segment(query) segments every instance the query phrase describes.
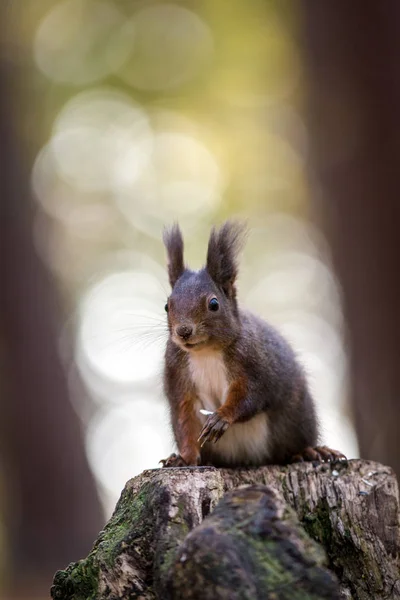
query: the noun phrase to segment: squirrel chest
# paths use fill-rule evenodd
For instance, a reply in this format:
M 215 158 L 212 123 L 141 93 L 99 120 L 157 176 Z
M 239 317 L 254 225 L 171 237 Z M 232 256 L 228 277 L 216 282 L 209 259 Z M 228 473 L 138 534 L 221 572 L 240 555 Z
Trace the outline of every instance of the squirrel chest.
M 201 350 L 190 354 L 188 364 L 190 375 L 196 391 L 197 399 L 196 411 L 199 421 L 203 424 L 207 417 L 199 412 L 201 408 L 213 412 L 223 405 L 227 397 L 230 381 L 229 374 L 221 351 Z M 244 423 L 236 423 L 231 426 L 216 444 L 211 443 L 207 444 L 210 452 L 221 457 L 228 463 L 234 464 L 238 462 L 251 464 L 255 461 L 262 461 L 268 459 L 268 418 L 264 411 Z

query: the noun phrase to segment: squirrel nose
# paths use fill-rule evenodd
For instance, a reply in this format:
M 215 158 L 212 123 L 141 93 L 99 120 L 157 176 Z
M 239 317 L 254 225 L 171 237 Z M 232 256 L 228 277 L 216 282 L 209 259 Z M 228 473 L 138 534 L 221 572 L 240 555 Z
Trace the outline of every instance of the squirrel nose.
M 190 326 L 185 325 L 181 325 L 177 327 L 176 332 L 183 340 L 185 340 L 189 339 L 193 332 L 193 328 Z

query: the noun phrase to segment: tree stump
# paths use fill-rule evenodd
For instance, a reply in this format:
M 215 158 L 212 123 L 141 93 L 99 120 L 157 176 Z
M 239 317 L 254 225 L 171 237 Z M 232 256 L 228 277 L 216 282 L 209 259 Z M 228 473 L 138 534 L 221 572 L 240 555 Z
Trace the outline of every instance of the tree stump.
M 88 557 L 56 573 L 51 593 L 54 600 L 181 599 L 291 599 L 344 598 L 358 600 L 400 598 L 399 548 L 400 544 L 398 486 L 391 469 L 374 462 L 355 460 L 332 463 L 302 463 L 283 467 L 271 466 L 249 469 L 218 469 L 210 467 L 163 469 L 147 471 L 127 483 L 111 519 L 99 536 Z

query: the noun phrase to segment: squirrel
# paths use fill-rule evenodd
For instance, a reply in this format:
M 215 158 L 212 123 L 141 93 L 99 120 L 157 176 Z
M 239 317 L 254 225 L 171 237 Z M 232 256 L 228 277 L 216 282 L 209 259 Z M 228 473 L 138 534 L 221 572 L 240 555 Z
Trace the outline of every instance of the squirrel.
M 164 391 L 169 403 L 174 436 L 179 452 L 160 462 L 166 467 L 209 465 L 217 467 L 241 467 L 271 464 L 285 464 L 298 461 L 329 461 L 345 459 L 344 455 L 325 446 L 318 446 L 318 424 L 314 402 L 309 390 L 304 372 L 289 344 L 276 329 L 260 318 L 238 307 L 235 282 L 238 274 L 238 256 L 244 242 L 246 229 L 243 224 L 228 220 L 219 229 L 213 228 L 208 243 L 206 266 L 196 273 L 185 267 L 183 255 L 184 245 L 180 229 L 177 224 L 165 229 L 163 237 L 167 252 L 169 280 L 172 290 L 166 304 L 169 335 L 165 353 L 164 376 Z

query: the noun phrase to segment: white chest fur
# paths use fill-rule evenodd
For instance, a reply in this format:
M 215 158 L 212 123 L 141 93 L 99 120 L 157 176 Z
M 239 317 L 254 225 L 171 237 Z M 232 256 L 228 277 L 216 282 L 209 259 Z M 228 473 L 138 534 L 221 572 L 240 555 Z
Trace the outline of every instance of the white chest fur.
M 193 382 L 195 386 L 200 403 L 202 408 L 212 411 L 214 411 L 225 402 L 228 389 L 228 380 L 226 368 L 221 353 L 216 351 L 199 351 L 190 355 L 189 360 L 189 366 Z
M 212 444 L 212 452 L 222 457 L 228 463 L 236 464 L 239 462 L 245 464 L 262 464 L 268 459 L 268 421 L 266 413 L 261 413 L 244 422 L 233 424 L 216 444 Z M 214 412 L 225 402 L 227 396 L 229 384 L 228 373 L 221 353 L 214 351 L 199 351 L 190 355 L 189 360 L 190 373 L 197 392 L 198 402 L 196 408 L 198 419 L 204 423 L 207 418 L 199 412 L 201 408 Z

